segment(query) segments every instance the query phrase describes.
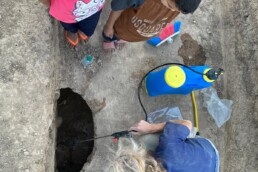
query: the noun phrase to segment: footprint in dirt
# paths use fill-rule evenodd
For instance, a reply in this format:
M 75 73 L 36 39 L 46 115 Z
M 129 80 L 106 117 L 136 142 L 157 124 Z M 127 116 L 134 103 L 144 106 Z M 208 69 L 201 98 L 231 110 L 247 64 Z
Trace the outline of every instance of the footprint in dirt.
M 178 53 L 179 56 L 183 58 L 184 64 L 189 66 L 194 65 L 199 65 L 197 66 L 203 65 L 205 64 L 206 58 L 205 53 L 202 46 L 198 44 L 198 42 L 192 38 L 189 34 L 186 33 L 181 35 L 181 40 L 183 45 L 179 48 Z

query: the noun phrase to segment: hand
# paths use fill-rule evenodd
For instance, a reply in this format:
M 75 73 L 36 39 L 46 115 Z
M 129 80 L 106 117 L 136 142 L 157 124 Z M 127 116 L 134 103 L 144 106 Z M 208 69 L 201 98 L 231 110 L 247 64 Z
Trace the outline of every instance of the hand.
M 135 124 L 128 130 L 130 131 L 134 131 L 131 133 L 138 135 L 142 135 L 146 134 L 153 133 L 154 129 L 154 124 L 151 124 L 143 120 L 142 120 L 136 124 Z
M 108 38 L 112 39 L 114 35 L 114 28 L 112 27 L 107 26 L 109 25 L 105 25 L 104 28 L 104 32 L 105 36 L 110 37 Z

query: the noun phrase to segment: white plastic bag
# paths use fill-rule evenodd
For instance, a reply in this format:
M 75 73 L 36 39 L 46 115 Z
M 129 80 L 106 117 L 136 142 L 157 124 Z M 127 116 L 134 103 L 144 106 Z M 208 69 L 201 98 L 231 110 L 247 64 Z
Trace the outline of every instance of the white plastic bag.
M 161 109 L 153 112 L 148 115 L 148 119 L 147 119 L 149 123 L 159 123 L 166 122 L 171 120 L 178 119 L 183 120 L 181 113 L 178 107 L 169 107 L 171 108 L 166 107 L 166 108 Z
M 216 124 L 219 128 L 227 121 L 228 121 L 231 115 L 231 113 L 232 109 L 231 109 L 233 102 L 232 100 L 222 99 L 219 98 L 216 91 L 213 87 L 212 87 L 205 89 L 201 90 L 202 95 L 203 93 L 204 101 L 204 107 L 206 107 L 209 113 L 214 119 Z

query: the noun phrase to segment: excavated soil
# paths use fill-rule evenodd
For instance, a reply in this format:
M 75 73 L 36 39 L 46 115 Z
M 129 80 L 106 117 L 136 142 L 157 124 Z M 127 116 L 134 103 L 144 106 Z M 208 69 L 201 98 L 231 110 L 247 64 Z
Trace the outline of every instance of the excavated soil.
M 189 65 L 198 66 L 204 65 L 207 57 L 206 58 L 205 53 L 202 46 L 198 44 L 198 42 L 192 38 L 189 34 L 185 33 L 186 34 L 182 34 L 181 37 L 182 44 L 183 44 L 178 51 L 178 55 L 182 57 L 185 65 Z
M 65 88 L 60 90 L 60 97 L 57 102 L 58 104 L 57 106 L 59 122 L 59 126 L 57 132 L 56 160 L 56 167 L 59 172 L 77 172 L 81 170 L 83 166 L 83 164 L 87 161 L 87 157 L 91 154 L 94 145 L 94 141 L 80 142 L 84 140 L 93 137 L 94 133 L 93 119 L 91 110 L 83 98 L 79 94 L 75 93 L 69 88 Z

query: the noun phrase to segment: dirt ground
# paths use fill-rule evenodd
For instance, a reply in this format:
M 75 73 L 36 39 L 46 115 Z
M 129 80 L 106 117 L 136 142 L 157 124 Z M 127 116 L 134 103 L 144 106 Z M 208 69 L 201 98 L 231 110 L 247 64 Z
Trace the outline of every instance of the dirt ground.
M 202 135 L 212 140 L 219 150 L 221 159 L 220 172 L 256 172 L 258 168 L 257 158 L 258 154 L 258 53 L 258 17 L 257 13 L 258 7 L 256 0 L 227 1 L 223 0 L 207 0 L 202 2 L 198 10 L 192 15 L 181 15 L 176 19 L 182 22 L 181 36 L 174 40 L 174 44 L 165 44 L 156 49 L 144 42 L 127 44 L 124 49 L 115 53 L 111 56 L 105 56 L 101 50 L 101 32 L 110 10 L 108 1 L 102 13 L 96 32 L 87 45 L 80 45 L 77 51 L 70 51 L 65 45 L 62 29 L 58 22 L 48 16 L 47 9 L 37 1 L 30 2 L 25 0 L 17 1 L 10 0 L 8 1 L 0 1 L 0 95 L 0 172 L 32 172 L 55 171 L 55 144 L 58 121 L 56 117 L 57 100 L 59 96 L 59 89 L 69 87 L 85 99 L 93 113 L 95 136 L 100 136 L 127 129 L 133 124 L 144 117 L 137 99 L 136 89 L 141 78 L 149 70 L 158 65 L 169 62 L 178 62 L 188 64 L 203 64 L 223 68 L 226 72 L 214 85 L 220 97 L 234 101 L 231 117 L 229 121 L 220 128 L 215 125 L 214 121 L 203 106 L 203 97 L 196 91 L 197 104 L 199 109 L 200 127 Z M 168 106 L 178 106 L 185 119 L 192 119 L 193 114 L 190 96 L 166 96 L 151 98 L 143 94 L 143 101 L 148 112 Z M 99 172 L 103 171 L 110 158 L 110 152 L 107 148 L 115 146 L 111 138 L 95 140 L 93 153 L 88 159 L 82 170 L 88 172 Z M 92 65 L 84 69 L 80 61 L 88 53 L 95 57 Z

